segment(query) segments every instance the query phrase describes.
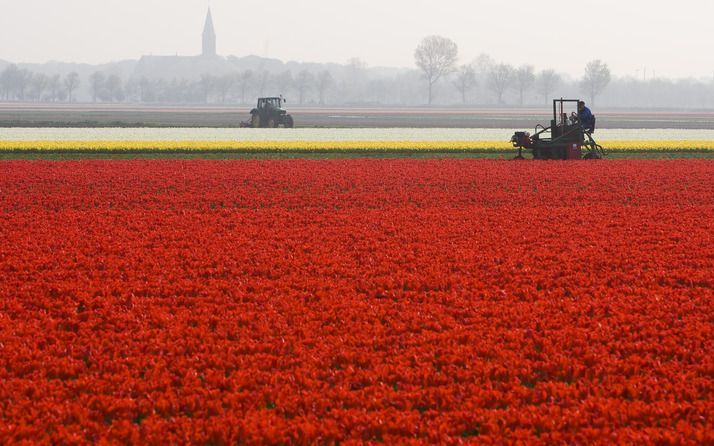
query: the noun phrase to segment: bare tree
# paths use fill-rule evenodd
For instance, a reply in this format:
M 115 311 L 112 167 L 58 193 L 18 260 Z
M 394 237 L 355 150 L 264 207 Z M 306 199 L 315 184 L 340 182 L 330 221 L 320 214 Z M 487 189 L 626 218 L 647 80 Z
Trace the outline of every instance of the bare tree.
M 102 90 L 105 88 L 106 78 L 103 72 L 96 71 L 89 76 L 90 87 L 92 94 L 93 102 L 96 103 L 98 98 L 102 94 Z
M 362 100 L 365 95 L 365 91 L 368 78 L 367 65 L 364 61 L 357 57 L 352 57 L 347 62 L 346 68 L 344 73 L 344 77 L 340 83 L 340 88 L 342 91 L 342 97 L 344 102 L 358 102 Z
M 587 64 L 584 77 L 581 83 L 581 87 L 583 91 L 590 95 L 590 104 L 594 106 L 596 96 L 610 83 L 611 75 L 608 65 L 599 60 L 594 60 Z
M 175 80 L 169 82 L 162 78 L 151 79 L 148 87 L 147 94 L 149 101 L 157 102 L 159 103 L 172 101 L 181 96 L 177 96 L 174 88 Z M 195 98 L 195 102 L 201 102 L 205 99 L 204 92 L 199 79 L 196 83 L 196 89 L 198 92 Z M 214 89 L 214 84 L 211 82 L 210 88 Z
M 24 100 L 26 91 L 32 79 L 32 74 L 29 70 L 25 69 L 21 69 L 18 73 L 16 81 L 18 96 L 19 100 Z
M 325 70 L 318 75 L 317 84 L 318 91 L 319 95 L 319 102 L 320 106 L 325 104 L 325 97 L 328 90 L 333 86 L 335 82 L 333 77 L 329 71 Z
M 302 70 L 297 76 L 295 80 L 295 86 L 298 91 L 299 103 L 301 105 L 304 103 L 306 96 L 309 91 L 310 87 L 314 81 L 314 75 L 306 70 Z
M 503 97 L 507 89 L 512 85 L 514 74 L 514 69 L 510 65 L 502 63 L 492 66 L 488 74 L 488 87 L 497 97 L 498 104 L 503 104 L 504 102 Z
M 44 93 L 48 85 L 49 79 L 46 75 L 40 73 L 36 73 L 31 76 L 29 84 L 29 88 L 30 96 L 33 100 L 38 102 L 42 101 Z
M 26 90 L 29 82 L 32 76 L 28 70 L 19 68 L 15 65 L 9 65 L 0 76 L 0 86 L 2 89 L 6 100 L 13 98 L 23 100 L 24 100 Z
M 225 104 L 227 95 L 230 91 L 235 83 L 238 76 L 235 74 L 227 74 L 216 78 L 215 82 L 216 90 L 222 104 Z
M 152 89 L 152 84 L 150 80 L 144 76 L 143 76 L 138 80 L 139 98 L 140 102 L 149 102 L 151 97 Z
M 208 100 L 211 92 L 214 90 L 216 81 L 215 77 L 209 74 L 203 74 L 200 79 L 199 84 L 200 85 L 204 103 L 208 103 Z
M 60 96 L 61 82 L 61 78 L 59 74 L 55 74 L 48 79 L 47 88 L 49 92 L 49 98 L 52 102 L 56 102 Z
M 515 71 L 515 79 L 517 83 L 519 92 L 519 104 L 522 106 L 524 103 L 524 93 L 530 89 L 535 81 L 534 67 L 530 65 L 523 65 Z
M 487 54 L 482 53 L 472 62 L 471 66 L 473 66 L 476 72 L 477 76 L 481 75 L 486 76 L 497 63 L 492 57 Z
M 260 97 L 264 97 L 270 81 L 270 72 L 262 68 L 256 75 L 257 90 Z
M 363 80 L 366 76 L 366 72 L 368 67 L 366 62 L 361 59 L 357 57 L 353 57 L 348 60 L 347 65 L 347 76 L 350 82 L 358 82 Z
M 422 70 L 424 77 L 428 84 L 428 103 L 430 106 L 433 102 L 433 92 L 434 86 L 441 78 L 450 74 L 455 70 L 455 66 L 458 59 L 458 47 L 456 43 L 449 39 L 441 36 L 430 36 L 423 39 L 415 51 L 415 59 L 417 67 Z
M 130 102 L 140 102 L 140 83 L 138 78 L 131 76 L 126 82 L 124 88 L 126 100 Z
M 288 96 L 287 95 L 292 89 L 294 85 L 294 81 L 292 73 L 289 71 L 283 71 L 283 72 L 274 77 L 273 81 L 277 89 L 279 94 Z
M 2 96 L 5 100 L 9 100 L 13 88 L 12 71 L 13 68 L 17 68 L 10 64 L 0 75 L 0 92 L 2 92 Z
M 455 86 L 461 95 L 462 101 L 463 104 L 467 104 L 468 94 L 477 84 L 476 72 L 472 65 L 463 65 L 456 70 L 456 75 L 453 82 Z
M 150 99 L 155 98 L 160 102 L 200 102 L 203 98 L 202 88 L 199 81 L 192 85 L 185 79 L 173 79 L 168 83 L 160 78 L 151 82 L 147 94 Z
M 114 101 L 114 100 L 121 101 L 124 99 L 124 92 L 122 87 L 123 83 L 121 78 L 117 74 L 113 74 L 107 77 L 106 84 L 106 96 L 110 103 Z
M 68 101 L 71 102 L 73 101 L 73 92 L 79 87 L 80 83 L 79 75 L 75 72 L 71 72 L 65 77 L 64 81 L 64 85 L 66 89 L 67 93 Z
M 364 98 L 369 102 L 383 104 L 388 103 L 390 94 L 394 89 L 394 87 L 390 80 L 385 78 L 376 78 L 368 81 L 367 86 L 367 93 Z
M 540 92 L 543 96 L 546 105 L 548 105 L 550 100 L 550 96 L 552 92 L 555 88 L 561 81 L 561 77 L 555 70 L 551 69 L 545 69 L 540 72 L 537 79 L 538 88 Z
M 171 84 L 174 89 L 172 97 L 172 101 L 177 102 L 196 102 L 197 100 L 192 90 L 192 86 L 190 82 L 186 79 L 182 79 L 176 80 Z
M 250 87 L 253 81 L 254 76 L 254 72 L 251 70 L 247 70 L 240 73 L 236 76 L 236 85 L 240 92 L 240 98 L 241 104 L 247 104 L 247 94 Z

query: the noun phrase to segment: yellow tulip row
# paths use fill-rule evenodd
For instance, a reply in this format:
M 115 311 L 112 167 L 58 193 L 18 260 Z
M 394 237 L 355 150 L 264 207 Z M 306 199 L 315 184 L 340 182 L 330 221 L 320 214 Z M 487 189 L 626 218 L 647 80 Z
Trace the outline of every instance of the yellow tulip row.
M 208 152 L 269 153 L 292 152 L 304 153 L 339 152 L 499 152 L 514 150 L 510 142 L 496 141 L 0 141 L 0 152 L 183 152 Z M 601 143 L 605 151 L 626 152 L 660 151 L 665 152 L 714 152 L 714 140 L 690 141 L 658 140 L 648 141 L 607 141 Z

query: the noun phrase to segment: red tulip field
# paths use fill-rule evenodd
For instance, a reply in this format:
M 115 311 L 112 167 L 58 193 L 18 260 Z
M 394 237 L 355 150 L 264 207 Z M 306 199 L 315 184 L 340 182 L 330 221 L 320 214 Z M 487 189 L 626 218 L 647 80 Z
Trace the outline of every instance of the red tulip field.
M 520 162 L 466 159 L 164 160 L 0 161 L 0 444 L 422 444 L 714 444 L 714 163 L 705 160 L 569 162 Z

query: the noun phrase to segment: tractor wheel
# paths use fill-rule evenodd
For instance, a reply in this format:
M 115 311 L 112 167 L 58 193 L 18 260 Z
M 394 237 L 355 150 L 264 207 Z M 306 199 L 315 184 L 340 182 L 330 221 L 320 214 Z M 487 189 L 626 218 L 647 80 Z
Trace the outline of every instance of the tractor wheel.
M 602 157 L 599 153 L 595 152 L 590 152 L 586 154 L 585 154 L 583 158 L 585 160 L 595 160 L 602 159 Z
M 291 115 L 286 115 L 284 119 L 284 127 L 287 128 L 294 128 L 294 121 Z
M 275 118 L 272 117 L 268 119 L 266 127 L 269 128 L 275 128 L 277 127 Z
M 256 113 L 252 115 L 251 124 L 253 128 L 260 128 L 261 124 L 260 114 Z

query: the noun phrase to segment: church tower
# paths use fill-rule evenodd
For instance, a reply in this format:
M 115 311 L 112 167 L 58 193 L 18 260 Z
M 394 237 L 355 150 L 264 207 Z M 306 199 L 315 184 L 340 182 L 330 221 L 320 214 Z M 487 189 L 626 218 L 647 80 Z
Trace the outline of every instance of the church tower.
M 207 57 L 212 57 L 217 55 L 216 48 L 216 34 L 214 29 L 212 17 L 210 7 L 209 7 L 205 22 L 203 33 L 203 47 L 202 56 Z

